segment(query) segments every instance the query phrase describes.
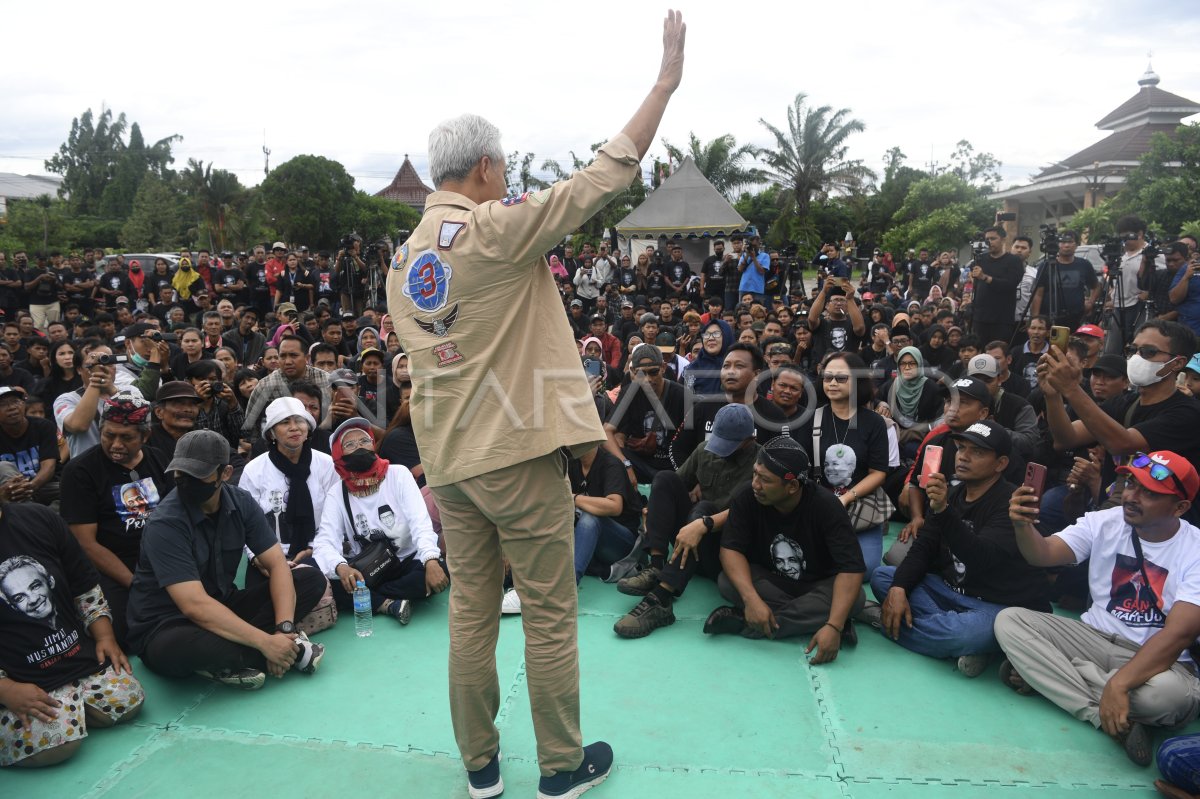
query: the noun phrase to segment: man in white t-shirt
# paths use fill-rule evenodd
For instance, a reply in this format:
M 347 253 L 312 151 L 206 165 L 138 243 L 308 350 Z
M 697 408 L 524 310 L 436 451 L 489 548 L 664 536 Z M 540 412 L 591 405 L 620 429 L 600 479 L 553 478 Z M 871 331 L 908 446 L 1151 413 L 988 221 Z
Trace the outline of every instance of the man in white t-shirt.
M 1042 568 L 1089 561 L 1089 584 L 1092 604 L 1079 621 L 1020 608 L 1002 610 L 993 630 L 1007 658 L 1000 675 L 1018 693 L 1038 692 L 1063 709 L 1101 729 L 1122 744 L 1131 761 L 1148 766 L 1154 751 L 1147 727 L 1189 724 L 1200 712 L 1200 681 L 1189 649 L 1200 635 L 1200 530 L 1182 519 L 1200 488 L 1200 476 L 1189 461 L 1166 450 L 1135 455 L 1130 464 L 1116 470 L 1128 476 L 1120 507 L 1090 513 L 1060 532 L 1044 539 L 1033 526 L 1038 514 L 1038 502 L 1033 488 L 1022 485 L 1014 494 L 1009 507 L 1019 549 L 1029 563 Z

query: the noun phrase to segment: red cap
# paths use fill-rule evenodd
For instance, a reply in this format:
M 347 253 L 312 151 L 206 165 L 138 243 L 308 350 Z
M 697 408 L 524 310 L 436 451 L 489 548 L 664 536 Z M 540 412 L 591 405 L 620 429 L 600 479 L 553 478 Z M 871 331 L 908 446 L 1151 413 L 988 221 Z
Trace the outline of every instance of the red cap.
M 1104 338 L 1105 334 L 1102 328 L 1094 324 L 1086 324 L 1079 327 L 1075 332 L 1078 335 L 1100 338 Z
M 869 301 L 874 299 L 874 294 L 870 292 L 864 292 L 861 298 L 865 301 Z
M 1149 454 L 1149 461 L 1142 466 L 1124 465 L 1117 468 L 1117 472 L 1132 475 L 1146 489 L 1152 492 L 1162 494 L 1173 494 L 1181 499 L 1192 501 L 1200 488 L 1200 475 L 1187 459 L 1171 451 L 1160 450 Z M 1171 473 L 1161 480 L 1155 478 L 1151 473 L 1156 464 L 1165 467 Z

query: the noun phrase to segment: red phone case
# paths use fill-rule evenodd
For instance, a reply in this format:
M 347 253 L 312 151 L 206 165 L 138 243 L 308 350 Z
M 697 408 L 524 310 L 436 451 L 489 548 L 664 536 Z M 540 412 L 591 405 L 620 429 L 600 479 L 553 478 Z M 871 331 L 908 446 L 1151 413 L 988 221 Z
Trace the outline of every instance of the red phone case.
M 1040 464 L 1030 462 L 1027 467 L 1024 484 L 1034 488 L 1035 494 L 1040 501 L 1043 493 L 1046 475 L 1046 468 Z
M 922 466 L 918 484 L 920 488 L 926 488 L 931 475 L 940 471 L 943 451 L 941 446 L 933 445 L 929 445 L 925 447 L 922 463 Z

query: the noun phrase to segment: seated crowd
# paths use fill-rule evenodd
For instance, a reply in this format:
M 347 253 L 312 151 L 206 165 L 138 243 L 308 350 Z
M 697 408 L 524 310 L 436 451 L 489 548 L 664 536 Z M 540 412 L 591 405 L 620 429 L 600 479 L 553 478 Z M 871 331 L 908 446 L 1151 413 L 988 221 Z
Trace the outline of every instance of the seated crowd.
M 1016 305 L 1022 260 L 1005 251 L 1000 231 L 984 268 L 959 269 L 950 253 L 895 264 L 878 252 L 856 285 L 836 246 L 823 248 L 813 290 L 754 237 L 715 243 L 705 264 L 693 271 L 678 246 L 616 257 L 605 244 L 554 252 L 550 260 L 608 439 L 566 466 L 575 504 L 575 575 L 598 577 L 637 599 L 614 633 L 635 640 L 676 621 L 674 608 L 696 576 L 712 580 L 726 603 L 710 611 L 702 632 L 755 639 L 806 636 L 812 664 L 830 662 L 871 628 L 914 653 L 953 660 L 963 675 L 976 678 L 992 663 L 1013 691 L 1040 695 L 1115 738 L 1138 764 L 1154 757 L 1148 728 L 1184 725 L 1200 715 L 1200 686 L 1191 652 L 1200 636 L 1200 512 L 1192 506 L 1200 486 L 1200 356 L 1194 331 L 1171 315 L 1093 325 L 1085 282 L 1080 314 L 1038 313 L 1043 283 L 1031 279 L 1029 313 Z M 168 678 L 193 675 L 252 690 L 269 675 L 316 672 L 325 648 L 308 638 L 351 610 L 356 587 L 368 587 L 372 610 L 406 625 L 423 600 L 449 586 L 437 508 L 424 484 L 406 357 L 387 314 L 338 284 L 337 259 L 314 262 L 276 242 L 273 259 L 186 254 L 173 274 L 164 260 L 149 274 L 115 256 L 100 266 L 93 251 L 25 270 L 57 275 L 62 296 L 31 313 L 7 308 L 0 358 L 0 765 L 44 765 L 68 758 L 89 730 L 133 718 L 144 698 L 125 653 Z M 1199 748 L 1179 738 L 1163 747 L 1183 788 Z M 996 311 L 988 289 L 1007 280 L 1014 302 Z M 520 613 L 520 590 L 509 588 L 503 610 Z M 896 544 L 883 551 L 889 521 L 901 530 Z M 1083 612 L 1079 620 L 1051 614 L 1052 605 Z

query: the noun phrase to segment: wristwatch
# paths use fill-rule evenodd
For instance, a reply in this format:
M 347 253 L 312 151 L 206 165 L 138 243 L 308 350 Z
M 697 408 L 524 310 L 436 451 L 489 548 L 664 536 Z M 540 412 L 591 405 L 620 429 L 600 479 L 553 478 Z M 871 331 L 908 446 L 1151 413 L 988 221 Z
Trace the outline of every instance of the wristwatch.
M 622 461 L 624 467 L 627 468 L 631 468 L 632 466 L 632 462 L 628 459 L 626 459 Z
M 288 620 L 276 624 L 275 628 L 276 632 L 286 634 L 292 634 L 296 632 L 294 622 Z
M 715 524 L 712 517 L 708 515 L 703 515 L 701 519 L 705 527 L 707 532 L 712 532 L 714 528 Z

